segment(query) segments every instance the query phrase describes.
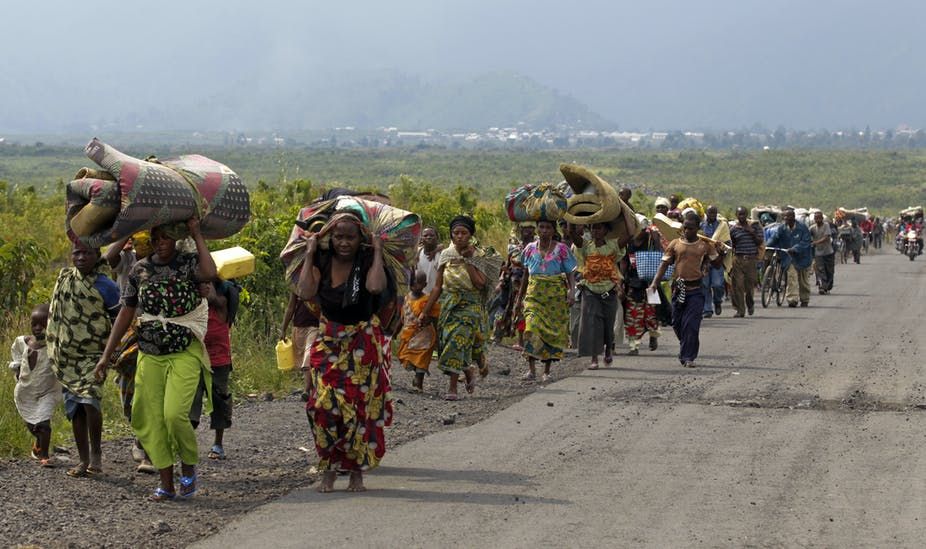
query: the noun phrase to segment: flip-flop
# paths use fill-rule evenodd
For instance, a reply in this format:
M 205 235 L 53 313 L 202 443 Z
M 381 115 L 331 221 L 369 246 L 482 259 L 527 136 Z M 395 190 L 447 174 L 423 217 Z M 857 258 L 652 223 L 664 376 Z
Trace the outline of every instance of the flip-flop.
M 458 394 L 454 393 L 447 393 L 443 396 L 443 400 L 448 401 L 457 401 L 460 399 L 459 398 Z
M 183 499 L 187 499 L 192 497 L 198 492 L 197 483 L 197 476 L 195 471 L 192 476 L 180 476 L 180 481 L 181 489 L 177 496 Z
M 149 501 L 157 503 L 167 501 L 173 501 L 177 495 L 175 493 L 167 491 L 160 487 L 158 487 L 153 494 L 148 497 Z
M 82 465 L 78 465 L 71 468 L 66 471 L 66 475 L 72 478 L 85 478 L 91 476 L 89 472 L 87 467 Z
M 226 456 L 223 447 L 217 444 L 213 445 L 207 455 L 208 459 L 218 460 L 222 460 L 226 459 Z

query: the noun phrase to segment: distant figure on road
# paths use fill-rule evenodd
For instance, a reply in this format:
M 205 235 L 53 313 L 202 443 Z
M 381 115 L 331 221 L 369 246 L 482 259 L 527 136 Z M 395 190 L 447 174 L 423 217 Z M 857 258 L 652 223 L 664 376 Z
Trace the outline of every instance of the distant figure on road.
M 814 222 L 810 227 L 812 242 L 814 249 L 814 260 L 815 270 L 819 284 L 819 294 L 824 295 L 831 291 L 834 281 L 835 259 L 835 250 L 833 246 L 830 225 L 824 221 L 822 212 L 818 211 L 814 213 Z
M 759 248 L 763 243 L 763 230 L 757 221 L 750 222 L 746 208 L 741 206 L 736 209 L 736 221 L 732 224 L 730 229 L 734 258 L 731 274 L 732 291 L 731 300 L 736 312 L 733 316 L 743 318 L 747 312 L 750 316 L 754 314 L 754 289 L 758 281 L 757 263 L 759 258 Z
M 797 307 L 799 301 L 801 307 L 808 307 L 810 298 L 809 269 L 813 259 L 811 248 L 812 240 L 809 229 L 802 223 L 797 222 L 793 208 L 788 208 L 783 211 L 784 222 L 771 231 L 771 235 L 767 240 L 767 246 L 785 249 L 788 253 L 782 257 L 782 266 L 787 269 L 787 287 L 786 298 L 790 307 Z
M 722 311 L 722 305 L 725 289 L 724 266 L 719 267 L 709 266 L 706 274 L 701 284 L 705 291 L 705 302 L 703 316 L 710 319 L 714 314 L 720 315 Z M 706 210 L 705 220 L 700 225 L 701 231 L 707 236 L 712 238 L 726 224 L 725 220 L 718 218 L 718 208 L 714 205 L 710 205 Z
M 672 318 L 673 328 L 680 342 L 679 361 L 685 367 L 693 368 L 699 352 L 699 332 L 706 295 L 702 287 L 702 264 L 705 258 L 709 259 L 712 266 L 720 266 L 722 261 L 719 248 L 720 244 L 712 245 L 698 238 L 699 223 L 695 217 L 689 217 L 683 223 L 684 237 L 673 240 L 666 249 L 655 277 L 649 288 L 652 293 L 658 291 L 658 284 L 671 264 L 675 265 L 672 302 L 673 309 Z

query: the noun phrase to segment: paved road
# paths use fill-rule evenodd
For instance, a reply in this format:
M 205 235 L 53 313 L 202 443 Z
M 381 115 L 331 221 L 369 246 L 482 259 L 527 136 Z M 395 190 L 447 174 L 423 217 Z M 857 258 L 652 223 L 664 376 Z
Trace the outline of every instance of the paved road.
M 444 432 L 409 443 L 389 454 L 383 466 L 368 477 L 368 493 L 323 495 L 305 489 L 258 509 L 197 546 L 299 546 L 413 547 L 457 545 L 470 547 L 725 546 L 922 546 L 926 537 L 926 409 L 926 379 L 921 349 L 926 333 L 921 317 L 926 291 L 926 260 L 910 261 L 887 249 L 881 255 L 864 257 L 862 265 L 838 266 L 836 291 L 828 296 L 812 296 L 810 309 L 760 308 L 753 318 L 733 319 L 727 314 L 704 322 L 700 367 L 691 371 L 677 367 L 675 338 L 668 334 L 658 352 L 616 359 L 614 367 L 559 381 L 484 422 L 468 428 Z

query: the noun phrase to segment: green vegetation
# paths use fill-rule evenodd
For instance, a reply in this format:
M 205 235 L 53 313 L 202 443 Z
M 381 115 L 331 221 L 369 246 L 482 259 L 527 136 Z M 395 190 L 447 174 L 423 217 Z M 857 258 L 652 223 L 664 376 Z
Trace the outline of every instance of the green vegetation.
M 735 206 L 765 203 L 820 207 L 828 212 L 838 206 L 871 208 L 874 213 L 890 215 L 909 205 L 921 203 L 926 195 L 926 153 L 919 151 L 771 151 L 720 153 L 695 151 L 655 153 L 601 150 L 525 151 L 374 150 L 232 149 L 197 150 L 229 165 L 252 184 L 252 222 L 234 238 L 210 243 L 214 250 L 241 244 L 259 258 L 256 272 L 240 281 L 245 288 L 244 303 L 232 336 L 235 359 L 234 391 L 239 395 L 262 392 L 286 392 L 300 386 L 298 375 L 276 371 L 273 351 L 288 293 L 279 257 L 299 208 L 325 189 L 336 185 L 387 192 L 396 206 L 419 213 L 426 224 L 436 226 L 446 242 L 448 219 L 464 210 L 477 218 L 479 241 L 503 249 L 510 225 L 504 217 L 502 199 L 511 188 L 527 183 L 559 180 L 558 163 L 565 161 L 589 165 L 610 182 L 634 187 L 634 206 L 649 212 L 654 196 L 678 193 L 716 204 L 730 214 Z M 0 307 L 0 342 L 7 348 L 16 335 L 26 333 L 28 312 L 35 304 L 49 300 L 58 270 L 67 265 L 69 247 L 63 233 L 64 213 L 63 182 L 90 162 L 76 149 L 0 146 Z M 29 437 L 12 404 L 13 375 L 0 375 L 0 457 L 27 451 Z M 115 384 L 108 382 L 105 406 L 107 433 L 121 436 L 128 432 L 120 411 Z M 54 425 L 58 442 L 70 438 L 69 426 L 59 416 Z M 140 156 L 156 151 L 161 157 L 190 150 L 125 151 Z

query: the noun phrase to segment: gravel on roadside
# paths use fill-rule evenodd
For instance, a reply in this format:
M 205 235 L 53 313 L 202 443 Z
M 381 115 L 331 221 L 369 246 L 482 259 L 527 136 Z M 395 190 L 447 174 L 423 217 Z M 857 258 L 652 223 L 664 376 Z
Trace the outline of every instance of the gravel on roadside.
M 215 531 L 239 515 L 290 491 L 316 482 L 312 467 L 317 461 L 302 402 L 297 393 L 278 400 L 242 399 L 235 406 L 233 427 L 225 433 L 226 460 L 216 461 L 204 458 L 213 441 L 206 417 L 198 432 L 202 462 L 198 468 L 200 490 L 193 500 L 151 504 L 146 498 L 158 484 L 156 475 L 137 474 L 130 453 L 131 439 L 104 442 L 104 473 L 91 478 L 73 479 L 65 475 L 69 460 L 76 460 L 76 449 L 61 455 L 63 462 L 49 470 L 28 459 L 0 461 L 0 484 L 4 490 L 0 524 L 0 546 L 77 547 L 182 547 Z M 412 376 L 395 364 L 391 370 L 395 411 L 394 425 L 387 430 L 387 443 L 392 447 L 434 432 L 473 425 L 537 390 L 543 384 L 520 381 L 526 363 L 514 350 L 499 346 L 489 348 L 490 376 L 478 381 L 475 393 L 453 403 L 441 399 L 447 380 L 432 364 L 434 374 L 425 379 L 425 392 L 417 394 L 408 390 Z M 567 353 L 566 360 L 553 366 L 554 380 L 573 375 L 585 368 L 586 359 L 580 360 Z M 510 369 L 508 376 L 498 373 Z

